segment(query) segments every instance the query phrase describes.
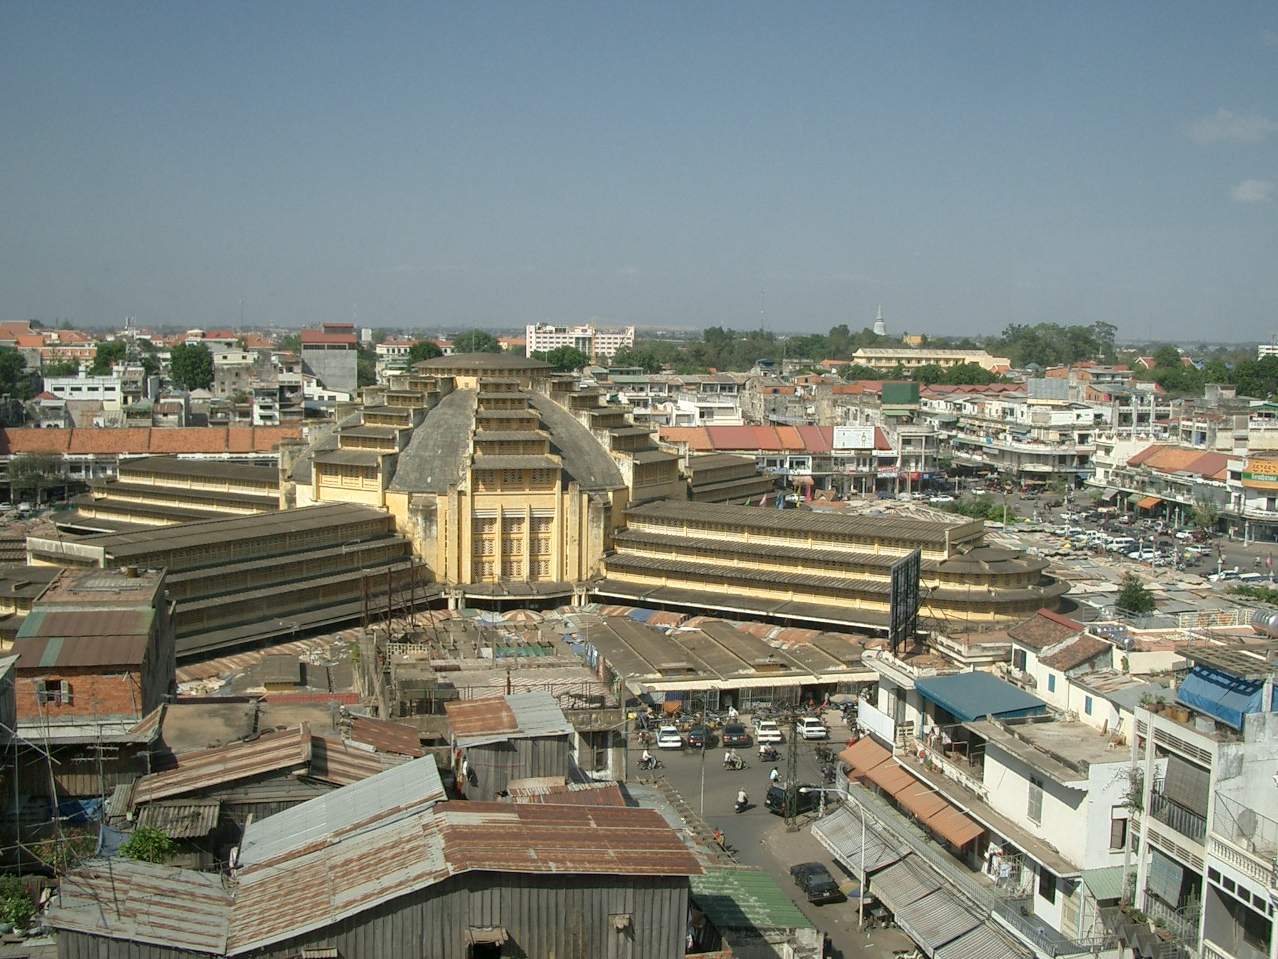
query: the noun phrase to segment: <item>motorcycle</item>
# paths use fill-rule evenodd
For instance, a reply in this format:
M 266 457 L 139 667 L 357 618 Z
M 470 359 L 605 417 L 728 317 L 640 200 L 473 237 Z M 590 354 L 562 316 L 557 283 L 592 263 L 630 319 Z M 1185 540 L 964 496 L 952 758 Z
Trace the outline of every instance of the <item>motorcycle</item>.
M 641 758 L 638 765 L 641 770 L 656 770 L 664 767 L 664 763 L 658 757 L 649 757 L 647 760 Z
M 770 745 L 760 748 L 759 755 L 760 762 L 774 762 L 780 759 L 780 752 L 774 747 Z
M 748 764 L 739 757 L 735 757 L 735 758 L 724 763 L 724 767 L 726 770 L 737 771 L 741 771 L 748 768 Z
M 818 761 L 822 763 L 827 763 L 831 761 L 835 755 L 833 750 L 828 746 L 819 744 L 815 747 L 814 752 Z
M 837 775 L 836 770 L 833 764 L 827 763 L 822 766 L 822 775 L 824 782 L 828 785 L 832 785 L 836 780 Z
M 749 808 L 750 804 L 748 799 L 744 802 L 738 800 L 734 805 L 734 812 L 737 814 L 744 812 Z

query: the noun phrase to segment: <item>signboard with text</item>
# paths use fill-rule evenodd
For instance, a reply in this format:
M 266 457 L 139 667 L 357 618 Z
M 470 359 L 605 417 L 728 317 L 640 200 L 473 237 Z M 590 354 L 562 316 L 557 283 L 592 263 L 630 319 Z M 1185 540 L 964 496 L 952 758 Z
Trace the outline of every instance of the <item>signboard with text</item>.
M 874 427 L 845 427 L 834 427 L 833 445 L 836 450 L 851 449 L 861 450 L 874 448 Z

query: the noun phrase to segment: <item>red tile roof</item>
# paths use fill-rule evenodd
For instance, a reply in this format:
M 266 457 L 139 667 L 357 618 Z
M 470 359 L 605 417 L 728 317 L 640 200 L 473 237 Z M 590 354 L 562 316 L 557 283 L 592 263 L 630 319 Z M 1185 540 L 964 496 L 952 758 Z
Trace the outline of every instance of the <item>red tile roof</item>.
M 753 452 L 762 451 L 827 453 L 833 449 L 833 428 L 812 426 L 791 427 L 787 426 L 711 426 L 691 428 L 665 427 L 660 428 L 660 438 L 668 442 L 686 444 L 693 451 L 732 451 Z
M 1225 480 L 1227 476 L 1228 455 L 1165 444 L 1153 444 L 1129 458 L 1128 465 L 1143 465 L 1156 471 L 1168 473 L 1189 473 L 1211 479 Z
M 306 330 L 301 332 L 300 341 L 303 346 L 314 345 L 346 345 L 353 346 L 357 343 L 353 333 L 333 333 L 321 331 Z

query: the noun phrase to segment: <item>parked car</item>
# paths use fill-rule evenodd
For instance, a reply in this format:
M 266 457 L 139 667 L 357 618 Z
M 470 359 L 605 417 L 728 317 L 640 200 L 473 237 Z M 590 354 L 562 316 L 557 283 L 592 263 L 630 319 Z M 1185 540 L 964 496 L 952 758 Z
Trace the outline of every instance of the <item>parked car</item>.
M 710 748 L 714 743 L 714 739 L 713 735 L 705 725 L 695 725 L 689 731 L 687 737 L 687 745 L 692 748 L 698 749 L 705 748 Z
M 791 865 L 790 872 L 796 884 L 805 894 L 808 901 L 814 904 L 843 901 L 845 897 L 830 873 L 823 864 L 814 862 Z
M 659 749 L 682 749 L 684 746 L 684 741 L 677 727 L 670 725 L 664 725 L 659 728 L 656 740 L 656 744 Z
M 724 747 L 747 747 L 752 744 L 751 737 L 745 725 L 740 723 L 730 723 L 722 727 L 721 738 Z
M 797 731 L 800 737 L 805 740 L 823 740 L 829 738 L 829 731 L 822 721 L 816 717 L 802 717 L 797 724 Z
M 755 733 L 755 738 L 760 744 L 769 743 L 781 743 L 785 740 L 779 725 L 775 721 L 769 720 L 761 720 L 756 722 Z
M 940 494 L 929 497 L 928 502 L 934 504 L 944 504 L 953 503 L 955 500 L 953 496 L 946 494 Z
M 801 784 L 796 787 L 796 813 L 803 813 L 816 810 L 820 806 L 821 788 L 813 784 Z M 774 785 L 769 788 L 765 798 L 765 807 L 775 815 L 785 815 L 786 789 L 780 785 Z

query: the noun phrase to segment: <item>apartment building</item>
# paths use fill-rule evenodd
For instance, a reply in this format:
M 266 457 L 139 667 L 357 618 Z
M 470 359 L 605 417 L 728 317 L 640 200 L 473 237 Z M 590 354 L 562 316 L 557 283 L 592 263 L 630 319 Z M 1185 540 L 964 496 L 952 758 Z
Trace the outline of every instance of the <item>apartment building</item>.
M 1110 411 L 1102 407 L 1067 400 L 1010 395 L 1003 391 L 986 392 L 938 393 L 930 391 L 923 396 L 923 418 L 934 426 L 957 468 L 999 473 L 1023 484 L 1044 483 L 1061 477 L 1072 483 L 1081 483 L 1092 475 L 1097 434 L 1107 430 Z
M 611 360 L 618 350 L 624 347 L 634 347 L 635 327 L 630 326 L 619 329 L 600 329 L 591 324 L 572 326 L 559 326 L 551 324 L 527 324 L 524 346 L 526 356 L 532 358 L 536 353 L 545 352 L 565 346 L 575 348 L 593 360 Z
M 1004 373 L 1011 369 L 1010 358 L 993 356 L 984 350 L 917 348 L 902 346 L 886 348 L 859 348 L 851 358 L 853 363 L 884 371 L 891 371 L 899 368 L 907 372 L 926 366 L 934 365 L 945 368 L 966 364 L 975 364 L 990 372 Z
M 739 426 L 745 422 L 743 415 L 744 377 L 739 374 L 716 374 L 700 376 L 678 376 L 666 374 L 617 374 L 608 380 L 617 401 L 630 406 L 637 422 L 652 426 L 669 426 L 688 427 L 712 425 Z
M 305 330 L 300 334 L 301 346 L 301 359 L 304 371 L 315 376 L 326 389 L 353 395 L 357 392 L 357 363 L 358 357 L 356 337 L 353 324 L 325 323 L 320 330 Z

